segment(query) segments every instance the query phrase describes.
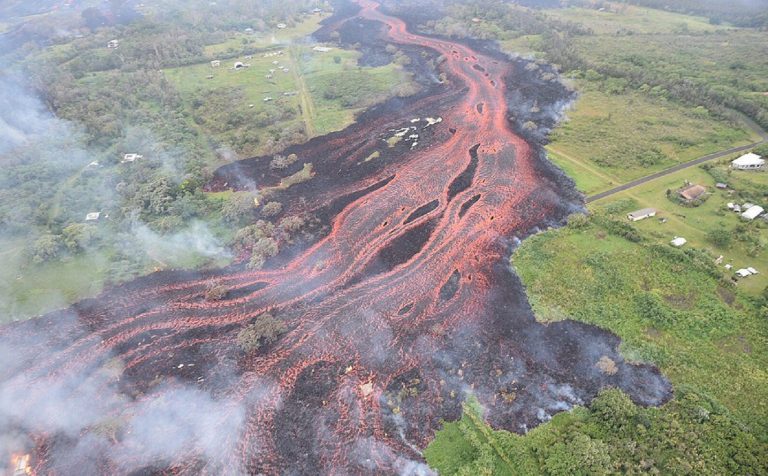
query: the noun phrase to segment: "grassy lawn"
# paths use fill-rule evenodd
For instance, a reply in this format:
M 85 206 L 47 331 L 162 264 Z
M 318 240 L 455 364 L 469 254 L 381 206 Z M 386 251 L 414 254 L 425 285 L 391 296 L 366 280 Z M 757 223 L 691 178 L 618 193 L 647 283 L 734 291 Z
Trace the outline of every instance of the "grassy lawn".
M 552 158 L 568 172 L 572 172 L 578 188 L 589 195 L 689 160 L 724 149 L 753 142 L 758 138 L 745 126 L 734 126 L 678 104 L 632 91 L 621 94 L 611 94 L 598 90 L 595 82 L 579 81 L 583 91 L 571 111 L 567 112 L 568 119 L 553 133 L 550 151 L 555 152 Z
M 26 318 L 65 307 L 85 297 L 94 295 L 101 291 L 108 267 L 109 259 L 107 255 L 102 253 L 85 254 L 60 262 L 38 265 L 27 265 L 23 256 L 24 242 L 5 241 L 2 245 L 3 253 L 0 257 L 4 265 L 0 267 L 0 322 L 7 322 L 16 319 Z
M 593 203 L 589 207 L 598 211 L 620 207 L 619 217 L 626 211 L 647 207 L 655 208 L 660 211 L 656 218 L 648 219 L 635 223 L 636 228 L 650 240 L 665 244 L 678 235 L 688 239 L 688 246 L 706 250 L 715 257 L 724 256 L 723 265 L 732 264 L 735 269 L 752 266 L 762 273 L 740 280 L 737 287 L 752 295 L 756 295 L 768 285 L 768 265 L 768 250 L 762 250 L 755 257 L 749 254 L 749 243 L 739 240 L 741 233 L 734 230 L 742 225 L 751 230 L 764 242 L 768 244 L 768 226 L 761 219 L 746 225 L 738 214 L 727 210 L 726 203 L 731 202 L 744 203 L 745 200 L 739 200 L 725 191 L 714 189 L 715 179 L 707 172 L 696 166 L 664 177 Z M 691 208 L 682 206 L 666 198 L 666 190 L 675 190 L 681 187 L 685 180 L 707 186 L 713 195 L 700 206 Z M 720 248 L 707 241 L 706 234 L 712 229 L 723 229 L 733 233 L 734 239 L 726 248 Z M 768 180 L 761 173 L 746 175 L 742 172 L 733 173 L 730 185 L 735 189 L 746 187 L 745 180 L 758 181 L 758 187 L 768 185 Z M 728 278 L 733 274 L 722 267 L 722 271 Z M 768 209 L 765 202 L 754 201 Z M 664 223 L 660 222 L 662 217 L 668 220 Z
M 546 10 L 547 15 L 558 20 L 578 23 L 588 27 L 596 34 L 603 35 L 631 32 L 645 34 L 679 32 L 683 30 L 693 32 L 711 32 L 724 27 L 711 25 L 707 18 L 697 17 L 619 3 L 611 3 L 604 11 L 576 7 Z

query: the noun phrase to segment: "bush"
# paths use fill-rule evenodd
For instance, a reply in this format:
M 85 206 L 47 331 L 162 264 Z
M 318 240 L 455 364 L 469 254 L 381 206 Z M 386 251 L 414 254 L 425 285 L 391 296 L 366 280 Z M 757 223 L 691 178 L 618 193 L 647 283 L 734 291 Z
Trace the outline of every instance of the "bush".
M 732 234 L 728 231 L 724 229 L 713 229 L 708 232 L 706 236 L 707 240 L 714 245 L 720 248 L 726 248 L 731 245 L 732 239 Z
M 266 217 L 272 217 L 277 215 L 281 213 L 283 207 L 280 202 L 271 201 L 264 205 L 261 211 L 261 214 Z
M 265 313 L 258 316 L 253 323 L 249 324 L 238 333 L 237 338 L 237 345 L 245 352 L 250 352 L 258 349 L 264 345 L 268 345 L 274 342 L 285 330 L 285 325 L 279 320 L 275 318 L 269 313 Z
M 223 285 L 212 284 L 207 288 L 205 295 L 205 300 L 211 302 L 215 301 L 219 301 L 225 298 L 229 290 Z

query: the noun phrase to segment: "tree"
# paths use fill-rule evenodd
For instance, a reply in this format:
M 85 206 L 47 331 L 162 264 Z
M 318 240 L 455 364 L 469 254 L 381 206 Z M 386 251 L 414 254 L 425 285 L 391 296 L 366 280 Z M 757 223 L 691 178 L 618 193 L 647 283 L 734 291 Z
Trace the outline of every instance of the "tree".
M 272 201 L 264 205 L 261 211 L 262 215 L 268 217 L 272 217 L 277 215 L 282 212 L 283 205 L 279 202 Z
M 96 227 L 80 223 L 74 223 L 65 227 L 62 231 L 62 237 L 63 243 L 69 251 L 73 253 L 81 251 L 94 241 L 96 233 Z
M 713 229 L 708 232 L 706 236 L 707 240 L 708 241 L 719 248 L 725 248 L 729 247 L 732 241 L 732 236 L 731 232 L 721 228 L 717 229 Z
M 282 321 L 275 318 L 269 313 L 263 313 L 256 318 L 254 322 L 243 328 L 237 335 L 237 345 L 245 352 L 250 352 L 258 349 L 262 346 L 272 344 L 285 330 L 285 326 Z
M 219 301 L 225 298 L 228 293 L 228 288 L 220 284 L 211 283 L 206 290 L 205 295 L 206 301 Z
M 61 235 L 48 234 L 44 234 L 37 239 L 33 244 L 30 252 L 32 260 L 34 263 L 38 264 L 57 258 L 62 250 L 63 244 Z
M 254 205 L 254 199 L 251 193 L 244 192 L 234 192 L 223 205 L 221 210 L 222 216 L 228 222 L 236 224 L 252 216 Z

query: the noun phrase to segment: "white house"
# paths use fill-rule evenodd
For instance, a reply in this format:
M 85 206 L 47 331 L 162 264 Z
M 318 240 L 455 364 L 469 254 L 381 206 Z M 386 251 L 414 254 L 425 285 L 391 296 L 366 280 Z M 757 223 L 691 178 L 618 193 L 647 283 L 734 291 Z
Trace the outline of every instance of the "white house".
M 98 221 L 100 217 L 100 212 L 91 212 L 87 214 L 86 217 L 85 221 Z
M 680 247 L 686 244 L 687 242 L 686 238 L 680 237 L 675 237 L 670 243 L 671 245 L 676 247 Z
M 319 52 L 323 53 L 331 51 L 332 48 L 324 46 L 320 46 L 318 45 L 313 47 L 313 51 Z
M 758 155 L 753 153 L 748 153 L 738 158 L 731 162 L 731 168 L 739 170 L 757 170 L 761 169 L 765 166 L 766 160 L 762 158 Z
M 287 28 L 287 25 L 284 23 L 279 23 L 276 25 L 278 29 L 283 29 Z
M 764 211 L 763 207 L 755 205 L 753 205 L 741 214 L 742 218 L 746 220 L 752 220 L 756 218 L 761 215 Z
M 111 49 L 115 49 L 119 47 L 119 40 L 115 39 L 111 40 L 107 43 L 107 48 Z
M 630 221 L 637 221 L 645 219 L 651 217 L 655 217 L 657 210 L 650 208 L 645 208 L 629 213 L 627 216 Z
M 131 163 L 139 159 L 143 159 L 143 155 L 142 155 L 135 153 L 128 153 L 124 154 L 123 159 L 120 163 Z
M 221 61 L 219 60 L 212 60 L 210 63 L 212 68 L 216 68 L 220 67 L 221 63 Z

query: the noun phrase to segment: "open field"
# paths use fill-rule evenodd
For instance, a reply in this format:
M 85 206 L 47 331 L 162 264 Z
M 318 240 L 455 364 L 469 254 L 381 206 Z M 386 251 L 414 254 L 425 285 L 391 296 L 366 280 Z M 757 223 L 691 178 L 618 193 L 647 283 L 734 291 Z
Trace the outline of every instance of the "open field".
M 204 49 L 204 54 L 214 60 L 219 55 L 231 56 L 242 55 L 245 49 L 266 48 L 290 44 L 298 38 L 310 35 L 320 27 L 320 22 L 330 14 L 314 14 L 306 16 L 302 22 L 284 29 L 274 29 L 268 33 L 258 33 L 250 34 L 242 32 L 231 32 L 229 38 L 223 42 L 207 45 Z
M 611 94 L 600 90 L 600 83 L 582 80 L 578 82 L 582 92 L 571 110 L 566 113 L 568 119 L 553 133 L 549 150 L 556 153 L 551 158 L 571 174 L 579 189 L 586 194 L 592 194 L 672 166 L 707 154 L 757 141 L 759 137 L 745 125 L 732 125 L 701 111 L 672 102 L 629 90 L 619 94 Z
M 281 133 L 292 128 L 309 138 L 342 129 L 354 121 L 355 114 L 365 108 L 394 94 L 393 88 L 409 79 L 399 66 L 392 64 L 379 67 L 357 67 L 359 52 L 334 48 L 327 52 L 315 52 L 310 46 L 295 45 L 288 48 L 273 50 L 269 53 L 283 52 L 276 56 L 254 55 L 250 58 L 240 57 L 222 62 L 222 67 L 212 68 L 209 63 L 204 63 L 165 70 L 166 76 L 178 89 L 196 120 L 208 134 L 247 155 L 269 153 L 280 147 L 276 143 L 284 138 Z M 239 70 L 232 70 L 235 61 L 246 63 L 249 67 Z M 237 116 L 237 123 L 227 125 L 227 115 Z M 239 143 L 244 135 L 248 136 L 248 141 Z
M 641 34 L 674 33 L 683 31 L 694 32 L 711 32 L 724 28 L 721 26 L 711 25 L 707 18 L 697 17 L 619 3 L 609 3 L 604 11 L 592 9 L 574 7 L 561 9 L 552 9 L 546 10 L 547 16 L 563 21 L 579 23 L 589 28 L 598 35 L 625 34 L 629 32 Z
M 2 247 L 5 251 L 0 255 L 3 265 L 0 269 L 0 323 L 19 318 L 26 318 L 68 306 L 72 303 L 101 291 L 106 274 L 108 261 L 104 254 L 98 253 L 77 256 L 66 261 L 36 265 L 27 265 L 23 256 L 24 241 L 4 241 Z

